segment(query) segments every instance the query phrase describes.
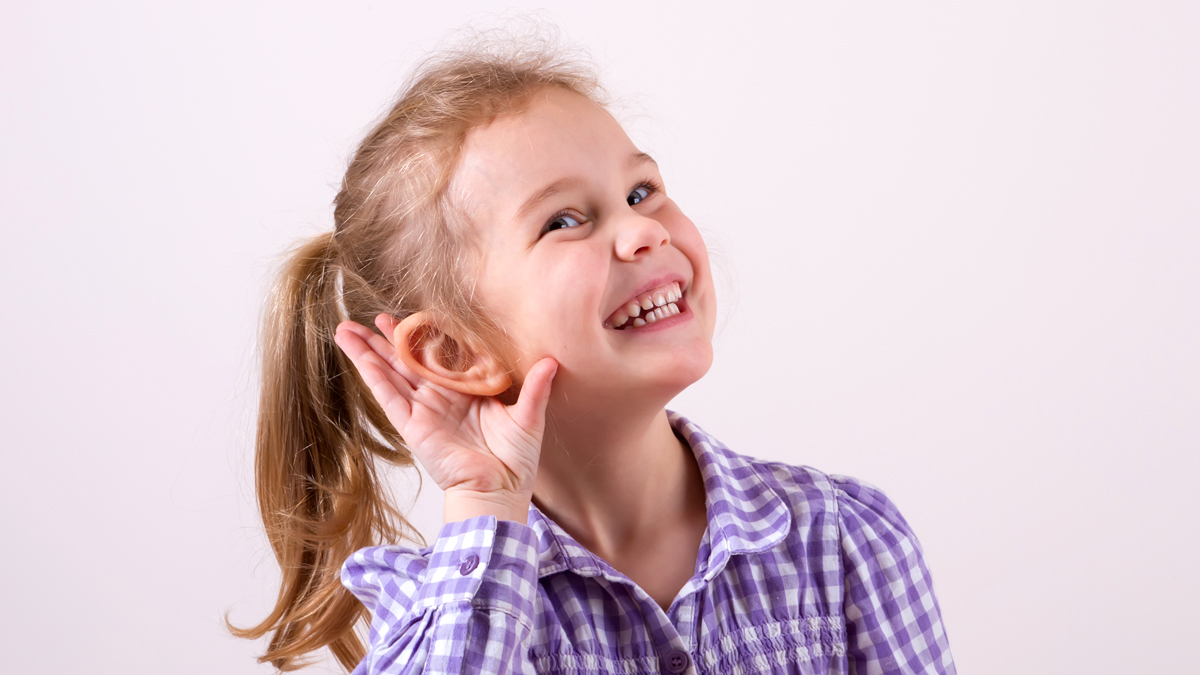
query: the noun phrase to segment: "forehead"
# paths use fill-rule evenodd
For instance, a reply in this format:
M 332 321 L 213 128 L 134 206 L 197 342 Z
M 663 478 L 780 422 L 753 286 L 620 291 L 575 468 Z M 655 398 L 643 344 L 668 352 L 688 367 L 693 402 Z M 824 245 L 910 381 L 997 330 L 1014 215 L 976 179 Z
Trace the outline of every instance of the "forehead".
M 525 199 L 550 183 L 565 178 L 587 180 L 597 178 L 607 170 L 625 165 L 629 156 L 638 151 L 617 121 L 600 106 L 579 94 L 559 89 L 547 89 L 534 95 L 528 107 L 518 114 L 505 116 L 469 132 L 452 184 L 468 213 L 475 219 L 511 218 Z

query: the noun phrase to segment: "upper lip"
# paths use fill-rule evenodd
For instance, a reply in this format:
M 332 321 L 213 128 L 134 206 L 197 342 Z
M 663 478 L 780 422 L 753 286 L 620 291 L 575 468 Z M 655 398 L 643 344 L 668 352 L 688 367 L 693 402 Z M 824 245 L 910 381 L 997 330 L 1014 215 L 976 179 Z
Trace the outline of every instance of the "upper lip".
M 674 282 L 679 284 L 681 292 L 686 290 L 686 281 L 682 275 L 675 273 L 668 273 L 654 276 L 648 279 L 644 282 L 622 302 L 612 307 L 604 317 L 606 319 L 611 316 L 619 309 L 626 306 L 635 300 L 639 295 Z

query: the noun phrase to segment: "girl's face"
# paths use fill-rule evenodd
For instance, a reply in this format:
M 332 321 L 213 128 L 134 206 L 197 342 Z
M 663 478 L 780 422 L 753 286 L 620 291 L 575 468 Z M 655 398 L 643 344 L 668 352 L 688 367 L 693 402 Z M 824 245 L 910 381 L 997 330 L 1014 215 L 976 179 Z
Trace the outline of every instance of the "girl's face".
M 711 365 L 715 300 L 707 250 L 697 229 L 667 195 L 655 161 L 637 149 L 611 115 L 585 97 L 552 87 L 537 94 L 526 112 L 500 119 L 469 134 L 451 190 L 478 231 L 483 258 L 475 292 L 485 309 L 510 336 L 519 379 L 537 361 L 550 355 L 560 363 L 554 391 L 571 407 L 661 398 L 660 406 L 702 376 Z M 659 306 L 652 317 L 645 306 Z

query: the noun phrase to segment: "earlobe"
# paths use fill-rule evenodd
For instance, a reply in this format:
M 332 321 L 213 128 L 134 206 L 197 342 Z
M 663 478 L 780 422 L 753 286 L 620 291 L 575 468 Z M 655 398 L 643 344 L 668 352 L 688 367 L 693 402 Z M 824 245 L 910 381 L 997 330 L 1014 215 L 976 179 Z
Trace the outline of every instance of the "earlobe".
M 392 338 L 392 343 L 400 360 L 420 376 L 440 386 L 465 394 L 479 396 L 496 396 L 511 387 L 512 381 L 507 371 L 497 359 L 479 346 L 468 344 L 450 333 L 448 323 L 433 313 L 422 311 L 408 316 L 396 326 Z

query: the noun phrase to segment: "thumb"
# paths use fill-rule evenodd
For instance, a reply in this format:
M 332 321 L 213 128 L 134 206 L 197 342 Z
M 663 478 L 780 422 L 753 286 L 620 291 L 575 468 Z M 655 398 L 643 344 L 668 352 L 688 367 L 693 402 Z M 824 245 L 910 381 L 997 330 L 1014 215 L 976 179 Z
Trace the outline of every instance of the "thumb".
M 557 372 L 558 364 L 553 358 L 547 357 L 537 362 L 528 372 L 522 385 L 517 402 L 510 409 L 510 415 L 517 424 L 528 431 L 540 431 L 544 426 L 546 406 L 550 395 L 552 382 Z

